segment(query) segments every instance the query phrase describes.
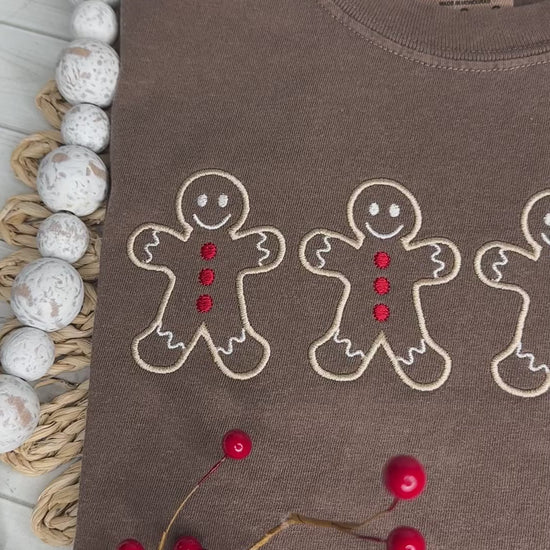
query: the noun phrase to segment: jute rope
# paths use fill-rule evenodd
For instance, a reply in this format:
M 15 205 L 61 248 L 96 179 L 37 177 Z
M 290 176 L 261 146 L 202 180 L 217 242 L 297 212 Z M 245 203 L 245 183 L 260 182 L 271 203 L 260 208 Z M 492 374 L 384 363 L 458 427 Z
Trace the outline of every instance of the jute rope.
M 56 86 L 55 80 L 50 80 L 39 92 L 35 100 L 36 105 L 48 122 L 55 128 L 59 129 L 64 115 L 69 110 L 70 105 L 63 99 Z
M 66 546 L 72 543 L 75 535 L 80 473 L 80 457 L 83 445 L 88 393 L 88 380 L 76 386 L 62 381 L 57 375 L 78 371 L 90 365 L 91 355 L 91 338 L 97 299 L 95 284 L 99 274 L 99 260 L 101 244 L 100 230 L 106 211 L 102 208 L 83 219 L 90 231 L 90 244 L 84 257 L 74 265 L 84 280 L 84 303 L 80 313 L 70 326 L 51 334 L 56 350 L 56 361 L 46 376 L 39 380 L 36 386 L 63 383 L 69 389 L 50 401 L 42 404 L 39 425 L 29 439 L 16 450 L 0 455 L 0 460 L 26 475 L 34 476 L 49 472 L 76 459 L 74 463 L 45 489 L 39 498 L 32 517 L 32 529 L 42 541 L 53 546 Z M 30 193 L 11 197 L 0 212 L 0 239 L 19 249 L 0 261 L 0 299 L 9 301 L 13 281 L 23 267 L 40 256 L 37 250 L 36 235 L 40 222 L 52 214 L 40 201 L 38 195 Z M 36 188 L 36 177 L 40 160 L 61 144 L 60 132 L 46 131 L 34 134 L 24 139 L 12 154 L 11 163 L 15 176 L 32 189 Z M 59 128 L 62 117 L 69 107 L 62 99 L 52 80 L 38 95 L 35 102 L 46 118 L 54 127 Z M 0 329 L 0 339 L 21 325 L 16 319 L 10 319 Z
M 81 467 L 81 461 L 78 460 L 48 486 L 40 496 L 34 510 L 31 520 L 35 534 L 43 541 L 53 546 L 67 546 L 73 543 L 75 537 Z
M 36 177 L 40 160 L 47 154 L 62 144 L 61 134 L 57 131 L 42 131 L 24 138 L 13 152 L 11 158 L 11 166 L 17 178 L 30 187 L 36 189 Z

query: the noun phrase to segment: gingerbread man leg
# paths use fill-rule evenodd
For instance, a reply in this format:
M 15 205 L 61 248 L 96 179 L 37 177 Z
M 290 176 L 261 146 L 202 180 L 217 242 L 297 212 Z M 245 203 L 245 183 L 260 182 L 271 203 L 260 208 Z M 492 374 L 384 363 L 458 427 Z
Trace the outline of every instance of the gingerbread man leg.
M 545 311 L 536 312 L 537 305 L 531 302 L 531 310 L 526 316 L 522 330 L 508 348 L 494 358 L 492 366 L 492 372 L 495 382 L 503 389 L 509 393 L 523 397 L 533 397 L 544 394 L 550 387 L 550 357 L 548 351 L 548 334 L 541 329 L 540 314 Z
M 432 391 L 442 386 L 449 377 L 451 366 L 451 360 L 447 353 L 437 344 L 433 341 L 426 331 L 417 329 L 406 337 L 401 333 L 398 339 L 389 339 L 389 344 L 391 348 L 390 357 L 398 375 L 408 386 L 421 391 Z
M 175 330 L 169 325 L 165 325 L 161 322 L 156 322 L 143 332 L 134 338 L 132 349 L 134 358 L 142 368 L 155 372 L 172 372 L 181 366 L 182 357 L 187 354 L 190 344 L 195 338 L 198 327 L 189 327 L 183 332 L 180 330 Z
M 191 301 L 194 296 L 189 295 L 187 287 L 175 280 L 173 287 L 165 295 L 156 318 L 147 329 L 135 337 L 133 344 L 133 352 L 135 360 L 144 368 L 153 372 L 171 372 L 180 367 L 196 342 L 199 329 L 204 319 Z

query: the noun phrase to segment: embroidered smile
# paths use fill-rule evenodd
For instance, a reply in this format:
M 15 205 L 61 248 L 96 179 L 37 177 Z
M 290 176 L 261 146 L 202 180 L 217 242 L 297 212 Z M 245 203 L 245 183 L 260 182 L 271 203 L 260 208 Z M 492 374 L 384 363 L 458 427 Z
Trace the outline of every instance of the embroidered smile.
M 541 232 L 541 236 L 542 238 L 545 242 L 547 244 L 550 246 L 550 238 L 543 232 Z
M 193 216 L 194 221 L 201 227 L 208 230 L 214 230 L 218 229 L 222 227 L 228 222 L 231 217 L 231 214 L 229 214 L 225 217 L 217 224 L 210 225 L 205 223 L 200 220 L 198 216 L 194 213 Z
M 374 230 L 371 225 L 367 222 L 366 221 L 365 225 L 368 231 L 374 236 L 380 239 L 387 239 L 392 238 L 399 234 L 405 226 L 403 224 L 399 225 L 395 230 L 390 233 L 380 233 Z

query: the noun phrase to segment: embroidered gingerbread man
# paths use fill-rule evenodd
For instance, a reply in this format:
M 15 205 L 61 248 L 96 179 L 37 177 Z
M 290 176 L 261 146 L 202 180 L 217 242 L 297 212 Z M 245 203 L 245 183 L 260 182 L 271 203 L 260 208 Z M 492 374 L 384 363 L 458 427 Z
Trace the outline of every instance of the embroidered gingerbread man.
M 521 397 L 534 397 L 544 394 L 550 387 L 550 347 L 548 337 L 548 332 L 545 328 L 550 300 L 550 285 L 545 283 L 550 272 L 550 190 L 544 190 L 531 197 L 523 209 L 521 216 L 521 230 L 529 246 L 525 248 L 508 243 L 495 241 L 487 243 L 478 250 L 475 259 L 475 270 L 480 279 L 487 285 L 497 289 L 519 294 L 522 299 L 517 325 L 512 340 L 508 346 L 494 357 L 491 363 L 491 371 L 493 378 L 499 387 L 510 394 Z M 502 371 L 507 368 L 528 374 L 534 383 L 531 388 L 521 388 L 504 380 Z
M 421 301 L 420 288 L 438 285 L 451 281 L 459 271 L 461 258 L 457 247 L 447 239 L 435 238 L 418 241 L 414 240 L 422 224 L 421 210 L 414 196 L 401 184 L 388 180 L 372 180 L 358 186 L 350 197 L 347 208 L 347 221 L 354 236 L 350 237 L 327 229 L 314 230 L 305 236 L 300 245 L 300 259 L 305 268 L 318 275 L 339 279 L 344 288 L 333 322 L 328 331 L 310 346 L 309 357 L 313 369 L 323 377 L 338 381 L 356 380 L 364 373 L 379 347 L 384 349 L 399 377 L 411 388 L 422 391 L 435 390 L 447 380 L 451 370 L 451 358 L 431 337 L 427 328 Z M 329 345 L 339 349 L 339 362 L 351 363 L 344 373 L 336 373 L 333 362 L 326 366 L 321 365 L 322 349 Z M 422 370 L 435 368 L 436 378 L 418 383 L 406 371 L 413 367 Z
M 165 274 L 168 280 L 166 289 L 157 313 L 150 325 L 133 340 L 132 350 L 135 361 L 144 369 L 158 373 L 170 373 L 180 368 L 185 362 L 200 338 L 204 338 L 215 362 L 222 372 L 230 378 L 241 380 L 252 378 L 262 371 L 270 357 L 270 345 L 251 325 L 248 317 L 244 286 L 244 277 L 266 273 L 281 264 L 285 251 L 285 241 L 281 233 L 272 226 L 241 230 L 249 213 L 249 199 L 246 189 L 236 177 L 219 170 L 204 170 L 193 175 L 184 182 L 178 194 L 176 208 L 178 220 L 182 227 L 181 231 L 153 223 L 144 224 L 136 229 L 128 240 L 128 254 L 134 264 L 140 268 Z M 262 348 L 261 357 L 253 366 L 240 364 L 230 369 L 228 363 L 237 348 L 246 342 L 258 342 Z M 169 364 L 154 364 L 156 358 L 150 350 L 159 348 L 161 342 L 162 356 L 170 356 Z

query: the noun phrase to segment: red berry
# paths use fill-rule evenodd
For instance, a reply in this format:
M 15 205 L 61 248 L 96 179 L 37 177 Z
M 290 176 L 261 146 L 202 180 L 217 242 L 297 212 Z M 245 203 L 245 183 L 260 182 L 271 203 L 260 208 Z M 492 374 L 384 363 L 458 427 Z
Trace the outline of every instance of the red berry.
M 391 261 L 390 257 L 386 252 L 380 251 L 375 254 L 374 258 L 374 262 L 377 267 L 381 269 L 385 269 L 389 267 Z
M 383 277 L 379 277 L 377 278 L 376 278 L 373 284 L 375 292 L 379 294 L 383 295 L 388 293 L 390 289 L 390 284 L 387 278 Z
M 413 528 L 409 527 L 396 527 L 389 535 L 386 542 L 386 546 L 387 550 L 425 550 L 426 544 L 424 538 L 420 532 Z
M 405 500 L 417 498 L 423 491 L 426 484 L 426 475 L 423 467 L 421 463 L 413 457 L 403 455 L 391 458 L 385 466 L 383 475 L 386 488 L 397 498 Z
M 213 306 L 213 301 L 211 296 L 209 295 L 202 295 L 197 299 L 196 306 L 197 310 L 202 313 L 205 313 L 211 310 Z
M 213 243 L 206 243 L 202 245 L 200 253 L 201 253 L 201 257 L 205 260 L 209 260 L 213 259 L 216 255 L 217 253 L 217 249 L 215 244 Z
M 123 541 L 122 541 L 117 548 L 117 550 L 145 550 L 142 544 L 136 540 L 132 539 L 127 539 Z
M 373 315 L 376 320 L 380 322 L 384 322 L 385 321 L 389 318 L 390 314 L 390 310 L 388 306 L 384 304 L 378 304 L 374 306 L 373 311 Z
M 174 545 L 174 550 L 204 550 L 200 542 L 196 538 L 189 536 L 185 536 L 179 538 L 176 542 L 175 547 Z
M 249 436 L 246 432 L 239 430 L 231 430 L 224 435 L 222 445 L 223 450 L 226 457 L 236 460 L 241 460 L 247 458 L 252 449 L 252 442 Z
M 208 286 L 212 284 L 213 283 L 215 278 L 215 274 L 213 270 L 211 269 L 202 269 L 199 274 L 199 280 L 200 284 L 204 286 Z

